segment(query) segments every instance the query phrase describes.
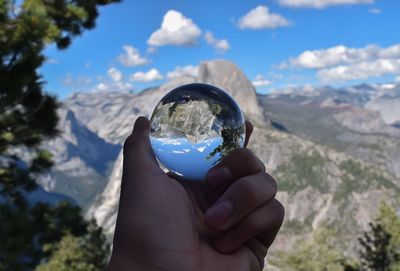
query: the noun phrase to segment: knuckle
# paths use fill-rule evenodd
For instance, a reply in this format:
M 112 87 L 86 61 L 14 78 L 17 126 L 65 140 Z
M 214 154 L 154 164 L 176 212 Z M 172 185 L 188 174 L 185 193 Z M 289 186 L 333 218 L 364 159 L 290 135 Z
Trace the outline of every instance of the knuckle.
M 265 170 L 265 167 L 263 162 L 255 155 L 253 151 L 248 148 L 240 148 L 242 149 L 237 149 L 236 155 L 237 157 L 235 158 L 239 159 L 245 163 L 252 163 L 256 165 L 261 169 Z
M 253 153 L 250 149 L 246 148 L 241 148 L 240 150 L 239 148 L 239 153 L 241 158 L 244 160 L 254 159 L 254 157 L 255 157 Z
M 247 197 L 251 197 L 252 199 L 257 198 L 258 194 L 259 194 L 259 190 L 255 183 L 245 178 L 244 178 L 239 181 L 239 183 L 241 192 Z
M 259 197 L 259 190 L 254 183 L 249 181 L 245 178 L 241 178 L 243 179 L 238 180 L 234 185 L 236 189 L 236 193 L 243 203 L 248 203 L 245 205 L 254 205 Z
M 265 172 L 266 171 L 266 167 L 264 162 L 258 158 L 257 158 L 259 162 L 261 170 Z
M 276 211 L 278 218 L 280 224 L 278 225 L 281 225 L 284 219 L 285 213 L 285 208 L 281 202 L 275 199 L 274 200 L 274 204 L 275 204 L 274 208 Z
M 232 158 L 233 156 L 235 160 L 246 161 L 247 161 L 253 157 L 254 157 L 254 155 L 250 149 L 246 148 L 239 148 L 234 150 L 233 150 L 230 155 Z
M 235 200 L 237 205 L 240 209 L 244 209 L 251 208 L 258 206 L 265 203 L 270 200 L 275 198 L 277 191 L 277 185 L 275 181 L 267 172 L 262 172 L 258 174 L 246 177 L 240 179 L 233 183 L 232 188 L 232 196 Z
M 262 226 L 260 218 L 256 216 L 250 215 L 246 220 L 246 228 L 250 231 L 259 231 Z
M 264 164 L 250 149 L 246 148 L 243 148 L 238 150 L 239 154 L 238 153 L 238 158 L 245 163 L 249 164 L 251 163 L 253 170 L 258 171 L 265 171 L 266 169 L 265 165 Z
M 272 194 L 272 197 L 270 198 L 275 198 L 275 197 L 277 193 L 278 187 L 276 180 L 268 173 L 264 171 L 260 174 L 262 174 L 262 178 L 264 179 L 264 183 L 266 183 L 267 184 L 268 194 Z

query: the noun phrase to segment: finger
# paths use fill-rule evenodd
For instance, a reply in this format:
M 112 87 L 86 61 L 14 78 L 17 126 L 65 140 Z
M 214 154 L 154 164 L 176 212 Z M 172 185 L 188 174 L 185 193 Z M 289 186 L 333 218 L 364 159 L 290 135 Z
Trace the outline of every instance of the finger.
M 215 230 L 224 231 L 236 225 L 256 209 L 263 205 L 264 205 L 275 197 L 277 190 L 277 185 L 275 180 L 266 172 L 260 172 L 254 175 L 247 176 L 236 181 L 231 185 L 210 209 L 206 212 L 205 219 L 206 224 L 212 229 Z
M 220 251 L 226 253 L 232 252 L 251 239 L 256 238 L 267 248 L 271 245 L 277 234 L 282 224 L 284 216 L 284 209 L 281 203 L 275 199 L 266 204 L 252 213 L 239 224 L 215 240 L 215 247 Z
M 129 176 L 129 179 L 138 180 L 143 179 L 150 174 L 161 171 L 159 167 L 156 159 L 152 150 L 149 137 L 149 120 L 144 117 L 139 117 L 136 121 L 131 135 L 127 138 L 124 144 L 123 153 L 124 153 L 123 172 L 124 176 Z
M 246 136 L 245 140 L 244 147 L 247 147 L 249 141 L 254 128 L 254 127 L 250 121 L 245 121 L 246 131 Z
M 221 162 L 211 169 L 210 169 L 205 178 L 205 184 L 210 188 L 217 191 L 223 191 L 234 181 L 246 176 L 256 174 L 256 173 L 265 171 L 265 167 L 263 162 L 254 155 L 249 149 L 245 148 L 241 148 L 233 151 L 221 161 Z

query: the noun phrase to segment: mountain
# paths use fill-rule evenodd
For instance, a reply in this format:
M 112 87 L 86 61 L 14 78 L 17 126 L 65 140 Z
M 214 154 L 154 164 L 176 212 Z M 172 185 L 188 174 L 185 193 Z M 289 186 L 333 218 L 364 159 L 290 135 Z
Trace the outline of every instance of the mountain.
M 215 85 L 226 91 L 238 102 L 241 109 L 249 118 L 262 120 L 264 116 L 262 107 L 260 105 L 256 95 L 255 88 L 245 75 L 234 63 L 224 60 L 216 60 L 212 61 L 204 62 L 200 65 L 199 70 L 198 81 L 201 82 Z
M 156 104 L 168 91 L 181 84 L 196 82 L 212 83 L 228 92 L 240 105 L 246 117 L 252 121 L 255 127 L 249 147 L 265 164 L 268 170 L 278 180 L 279 192 L 277 196 L 286 207 L 286 217 L 282 232 L 274 245 L 274 249 L 289 249 L 300 236 L 307 236 L 323 224 L 336 229 L 344 250 L 351 255 L 356 234 L 367 228 L 368 223 L 375 215 L 380 202 L 384 200 L 396 207 L 400 208 L 400 129 L 396 127 L 400 116 L 396 110 L 390 111 L 383 106 L 388 100 L 397 100 L 399 86 L 365 85 L 336 89 L 330 87 L 285 89 L 269 95 L 257 95 L 254 88 L 243 72 L 233 63 L 222 60 L 201 62 L 198 77 L 183 77 L 136 94 L 120 93 L 76 93 L 64 102 L 65 109 L 61 110 L 62 129 L 66 131 L 60 141 L 48 143 L 58 161 L 55 170 L 64 172 L 64 179 L 54 179 L 53 186 L 48 186 L 49 190 L 59 187 L 70 187 L 69 194 L 84 187 L 95 191 L 85 199 L 91 202 L 87 212 L 87 217 L 94 217 L 112 237 L 118 205 L 122 166 L 121 145 L 130 133 L 134 122 L 139 115 L 150 116 Z M 97 182 L 95 175 L 104 178 L 91 187 L 89 181 Z M 102 180 L 108 178 L 107 184 Z
M 365 108 L 375 111 L 379 112 L 386 124 L 391 125 L 395 125 L 400 122 L 400 84 L 395 85 L 385 85 L 385 89 L 389 91 L 384 92 L 379 96 L 372 99 L 367 103 L 365 104 Z
M 325 87 L 308 89 L 286 90 L 266 96 L 258 95 L 266 113 L 273 123 L 278 123 L 288 131 L 304 139 L 310 140 L 319 144 L 328 146 L 338 151 L 346 153 L 353 157 L 372 164 L 394 175 L 396 179 L 400 179 L 400 131 L 392 121 L 400 118 L 399 108 L 400 104 L 396 105 L 400 98 L 400 84 L 389 87 L 385 85 L 367 86 L 366 85 L 337 89 Z M 381 107 L 371 110 L 371 104 L 386 104 L 388 100 L 392 101 L 393 107 Z
M 94 199 L 103 189 L 107 182 L 108 171 L 114 162 L 121 148 L 120 145 L 109 143 L 90 130 L 76 118 L 75 113 L 63 105 L 58 111 L 59 120 L 58 129 L 62 132 L 60 136 L 53 140 L 44 143 L 44 147 L 51 152 L 55 165 L 49 175 L 39 180 L 39 183 L 48 191 L 53 191 L 66 194 L 73 198 L 84 208 L 91 204 Z

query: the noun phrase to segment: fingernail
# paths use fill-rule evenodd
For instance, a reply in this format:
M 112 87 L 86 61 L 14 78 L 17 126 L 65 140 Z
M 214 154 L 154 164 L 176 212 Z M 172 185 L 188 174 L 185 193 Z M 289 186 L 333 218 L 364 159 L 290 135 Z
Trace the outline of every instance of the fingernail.
M 207 223 L 211 228 L 216 229 L 220 229 L 226 222 L 230 216 L 233 211 L 233 205 L 231 201 L 227 200 L 220 202 L 210 208 L 207 212 L 205 216 L 205 219 Z
M 216 189 L 221 187 L 222 186 L 231 178 L 231 174 L 228 168 L 223 167 L 219 168 L 211 169 L 208 173 L 206 177 L 206 180 L 207 184 Z

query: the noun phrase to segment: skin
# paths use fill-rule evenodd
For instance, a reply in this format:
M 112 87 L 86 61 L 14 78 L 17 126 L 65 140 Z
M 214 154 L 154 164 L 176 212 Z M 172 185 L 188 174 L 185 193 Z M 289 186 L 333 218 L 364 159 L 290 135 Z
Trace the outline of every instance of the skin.
M 152 151 L 149 139 L 149 120 L 140 116 L 135 123 L 133 131 L 124 144 L 124 160 L 119 209 L 113 244 L 113 251 L 107 271 L 123 271 L 127 270 L 148 271 L 204 271 L 228 271 L 263 270 L 264 259 L 281 226 L 284 216 L 284 209 L 281 203 L 275 199 L 277 188 L 276 182 L 265 170 L 264 164 L 247 148 L 238 149 L 234 151 L 208 172 L 204 182 L 191 182 L 163 172 L 159 167 Z M 246 146 L 253 129 L 252 123 L 246 122 Z

